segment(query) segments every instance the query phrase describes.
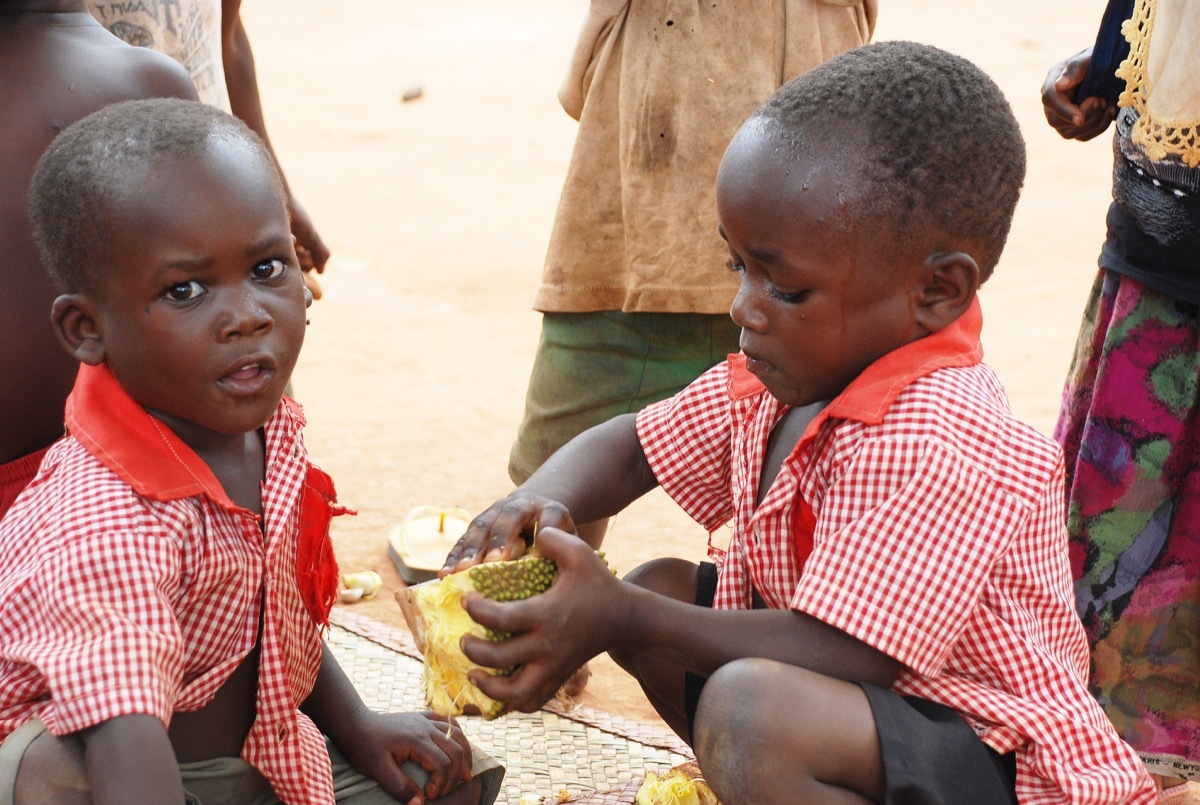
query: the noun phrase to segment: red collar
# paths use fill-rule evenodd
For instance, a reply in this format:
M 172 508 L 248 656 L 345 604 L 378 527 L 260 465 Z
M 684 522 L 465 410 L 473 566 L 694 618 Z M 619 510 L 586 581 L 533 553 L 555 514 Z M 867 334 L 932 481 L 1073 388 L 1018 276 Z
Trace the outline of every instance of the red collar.
M 876 360 L 848 385 L 811 423 L 800 441 L 805 442 L 814 436 L 825 420 L 836 417 L 874 424 L 881 421 L 898 394 L 915 380 L 942 368 L 970 366 L 980 363 L 984 354 L 980 340 L 983 313 L 977 297 L 966 312 L 944 329 L 904 345 Z M 745 368 L 745 354 L 740 353 L 729 358 L 730 375 L 729 393 L 732 400 L 763 393 L 765 386 Z
M 105 364 L 97 366 L 82 364 L 74 387 L 66 403 L 65 418 L 67 429 L 89 452 L 126 482 L 141 496 L 160 501 L 174 500 L 204 494 L 221 506 L 231 509 L 239 509 L 229 498 L 207 464 L 171 430 L 149 414 L 125 392 Z

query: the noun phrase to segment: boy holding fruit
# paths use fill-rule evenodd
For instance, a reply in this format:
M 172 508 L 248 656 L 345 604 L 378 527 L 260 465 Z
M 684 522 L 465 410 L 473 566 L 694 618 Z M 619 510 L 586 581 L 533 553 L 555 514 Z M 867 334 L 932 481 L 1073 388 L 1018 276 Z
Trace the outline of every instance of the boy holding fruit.
M 464 596 L 471 618 L 514 637 L 500 642 L 464 638 L 467 657 L 488 668 L 516 668 L 509 676 L 472 673 L 481 691 L 522 711 L 539 706 L 582 663 L 604 650 L 635 676 L 664 720 L 693 745 L 705 777 L 724 804 L 793 802 L 1154 803 L 1155 788 L 1131 748 L 1121 741 L 1086 689 L 1087 645 L 1075 611 L 1066 552 L 1062 456 L 1054 442 L 1013 418 L 996 375 L 981 362 L 979 288 L 999 261 L 1024 176 L 1024 144 L 1011 110 L 996 84 L 965 59 L 916 43 L 885 42 L 841 54 L 786 85 L 742 126 L 725 152 L 716 183 L 718 218 L 740 286 L 730 314 L 741 330 L 741 351 L 669 400 L 593 428 L 569 443 L 518 489 L 477 517 L 448 558 L 443 572 L 509 556 L 522 539 L 559 568 L 550 590 L 516 604 Z M 713 564 L 656 559 L 618 581 L 574 532 L 577 525 L 612 515 L 658 484 L 710 532 L 732 521 L 728 547 L 709 546 Z

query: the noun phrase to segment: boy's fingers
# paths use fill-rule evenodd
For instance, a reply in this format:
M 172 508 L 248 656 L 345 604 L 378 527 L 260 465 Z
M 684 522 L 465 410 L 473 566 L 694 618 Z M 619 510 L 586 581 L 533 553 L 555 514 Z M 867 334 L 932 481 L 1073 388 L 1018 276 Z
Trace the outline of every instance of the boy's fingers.
M 1106 131 L 1115 115 L 1116 107 L 1111 106 L 1103 99 L 1092 97 L 1084 100 L 1078 108 L 1078 120 L 1070 121 L 1051 121 L 1055 129 L 1065 138 L 1086 141 L 1091 139 Z
M 408 781 L 413 795 L 422 794 L 435 798 L 442 796 L 458 782 L 459 777 L 455 776 L 455 757 L 459 754 L 456 749 L 452 755 L 446 753 L 444 744 L 438 740 L 438 734 L 432 734 L 428 740 L 417 741 L 401 755 L 393 755 L 396 777 Z M 418 764 L 428 772 L 429 779 L 422 792 L 401 768 L 401 764 L 406 761 L 411 761 Z
M 581 561 L 591 561 L 594 556 L 595 551 L 576 534 L 572 523 L 570 529 L 548 526 L 539 529 L 538 554 L 557 562 L 561 571 L 563 566 Z
M 1083 121 L 1083 113 L 1056 84 L 1052 84 L 1044 89 L 1042 96 L 1044 112 L 1048 122 L 1056 128 L 1066 124 L 1077 125 Z
M 550 679 L 542 679 L 529 668 L 519 668 L 509 676 L 499 676 L 477 671 L 472 672 L 470 676 L 473 683 L 484 693 L 492 698 L 506 703 L 508 709 L 524 712 L 535 712 L 555 695 L 561 685 Z
M 484 552 L 484 547 L 492 530 L 495 513 L 492 508 L 484 512 L 472 519 L 466 531 L 458 540 L 449 552 L 439 575 L 444 576 L 451 572 L 462 570 L 479 563 L 480 559 Z
M 1091 55 L 1091 49 L 1080 52 L 1069 58 L 1061 66 L 1061 78 L 1066 80 L 1066 90 L 1079 85 L 1083 80 L 1090 65 Z
M 437 782 L 436 790 L 427 786 L 427 793 L 432 797 L 444 796 L 461 782 L 470 780 L 471 760 L 471 749 L 466 736 L 458 725 L 441 721 L 442 728 L 437 731 L 433 738 L 438 747 L 445 756 L 445 763 L 440 763 L 434 767 L 436 771 L 431 773 L 431 784 Z
M 461 571 L 477 563 L 476 558 L 479 554 L 478 547 L 469 543 L 459 542 L 448 553 L 442 568 L 438 572 L 439 577 L 443 578 L 451 573 Z
M 1063 127 L 1083 125 L 1085 117 L 1071 96 L 1073 91 L 1083 80 L 1090 64 L 1091 50 L 1085 50 L 1054 66 L 1049 72 L 1042 88 L 1042 99 L 1045 115 L 1049 123 L 1065 137 L 1073 136 L 1063 131 Z
M 531 706 L 526 705 L 524 692 L 516 689 L 518 683 L 510 676 L 499 676 L 478 672 L 474 672 L 470 677 L 473 684 L 482 692 L 492 698 L 506 703 L 507 709 L 523 712 L 532 712 L 538 708 L 538 704 Z
M 392 757 L 391 762 L 382 765 L 376 777 L 376 781 L 388 794 L 399 802 L 404 803 L 421 802 L 423 794 L 415 783 L 402 769 L 399 761 Z
M 323 272 L 330 255 L 330 251 L 318 233 L 307 212 L 294 196 L 288 196 L 288 208 L 291 221 L 291 230 L 296 239 L 297 244 L 303 247 L 307 254 L 306 259 L 308 263 L 306 267 L 319 273 Z
M 439 575 L 443 577 L 448 574 L 487 561 L 496 561 L 519 558 L 536 538 L 540 528 L 552 527 L 575 533 L 576 526 L 568 510 L 559 503 L 534 497 L 515 495 L 497 502 L 473 519 L 466 532 L 449 552 Z
M 521 633 L 527 631 L 536 621 L 529 609 L 540 603 L 529 599 L 521 601 L 499 602 L 487 598 L 477 593 L 466 593 L 462 599 L 464 607 L 471 618 L 483 626 L 503 632 Z M 504 644 L 511 644 L 511 639 L 507 641 L 493 641 L 477 639 L 481 643 L 497 648 Z M 471 636 L 464 636 L 463 641 L 471 640 Z
M 1080 61 L 1075 57 L 1065 64 L 1059 79 L 1064 89 L 1070 89 L 1080 84 L 1086 74 L 1088 65 L 1088 61 Z
M 574 535 L 577 531 L 577 527 L 568 509 L 560 503 L 551 500 L 543 506 L 537 523 L 537 530 L 539 534 L 545 529 L 557 529 Z
M 453 728 L 450 733 L 450 739 L 454 741 L 461 751 L 464 762 L 464 766 L 462 779 L 470 779 L 471 775 L 470 773 L 472 762 L 472 749 L 469 740 L 461 728 L 455 723 Z
M 532 500 L 522 497 L 513 497 L 499 504 L 492 523 L 487 540 L 482 549 L 485 561 L 496 561 L 514 558 L 516 544 L 521 542 L 519 550 L 523 553 L 526 546 L 526 534 L 532 537 L 537 529 L 542 507 Z
M 570 675 L 564 670 L 558 670 L 555 664 L 545 662 L 546 655 L 539 651 L 527 649 L 517 653 L 529 664 L 501 659 L 489 660 L 493 662 L 509 664 L 489 666 L 484 662 L 477 661 L 486 668 L 473 670 L 469 675 L 472 683 L 488 696 L 507 705 L 508 709 L 529 712 L 535 711 L 553 697 L 557 691 Z M 514 668 L 507 676 L 489 671 L 488 667 Z M 522 641 L 522 637 L 518 636 L 501 642 L 514 643 Z
M 447 794 L 461 778 L 454 773 L 453 769 L 448 769 L 446 765 L 439 764 L 429 770 L 429 780 L 423 792 L 429 799 L 439 799 Z

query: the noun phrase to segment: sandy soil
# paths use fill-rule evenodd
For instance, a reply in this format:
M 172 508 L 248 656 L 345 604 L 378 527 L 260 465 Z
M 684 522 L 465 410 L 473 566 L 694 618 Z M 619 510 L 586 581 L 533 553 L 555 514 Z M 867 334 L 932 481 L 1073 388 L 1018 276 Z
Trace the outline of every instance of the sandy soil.
M 501 5 L 480 0 L 362 0 L 333 7 L 313 0 L 254 0 L 243 13 L 254 45 L 271 136 L 289 177 L 334 252 L 295 379 L 296 393 L 309 415 L 308 440 L 313 455 L 337 480 L 342 499 L 360 514 L 334 522 L 336 548 L 345 571 L 373 569 L 384 575 L 385 588 L 375 600 L 353 605 L 358 612 L 403 626 L 391 593 L 403 584 L 385 555 L 388 530 L 419 504 L 460 505 L 475 513 L 511 489 L 505 471 L 539 328 L 539 315 L 529 309 L 576 126 L 559 108 L 555 94 L 586 5 L 582 0 L 511 0 Z M 1043 122 L 1038 89 L 1049 65 L 1091 42 L 1101 6 L 1090 0 L 1065 0 L 1040 6 L 1034 18 L 988 0 L 883 0 L 876 38 L 926 41 L 970 57 L 995 77 L 1015 107 L 1029 145 L 1029 177 L 1005 258 L 982 294 L 987 321 L 984 338 L 988 359 L 1006 383 L 1016 412 L 1047 433 L 1052 428 L 1080 310 L 1092 278 L 1108 197 L 1110 146 L 1107 138 L 1087 144 L 1064 143 Z M 605 549 L 621 573 L 658 554 L 702 557 L 706 535 L 660 494 L 652 494 L 617 518 Z M 599 658 L 584 703 L 655 723 L 656 717 L 640 692 L 605 658 Z M 401 96 L 415 86 L 423 96 L 405 103 Z

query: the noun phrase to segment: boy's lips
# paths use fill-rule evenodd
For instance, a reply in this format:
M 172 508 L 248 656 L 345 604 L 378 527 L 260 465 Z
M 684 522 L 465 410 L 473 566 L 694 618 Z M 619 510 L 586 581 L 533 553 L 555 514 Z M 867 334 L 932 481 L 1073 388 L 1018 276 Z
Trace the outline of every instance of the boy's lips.
M 218 383 L 227 390 L 240 395 L 249 395 L 256 394 L 265 389 L 275 374 L 275 361 L 267 356 L 255 356 L 241 359 L 229 367 L 218 379 Z
M 772 364 L 762 359 L 743 349 L 742 351 L 746 358 L 746 367 L 752 374 L 759 375 L 770 371 L 774 368 Z

